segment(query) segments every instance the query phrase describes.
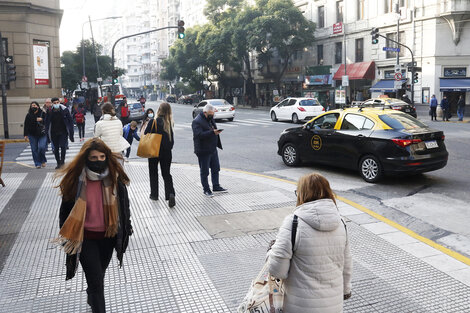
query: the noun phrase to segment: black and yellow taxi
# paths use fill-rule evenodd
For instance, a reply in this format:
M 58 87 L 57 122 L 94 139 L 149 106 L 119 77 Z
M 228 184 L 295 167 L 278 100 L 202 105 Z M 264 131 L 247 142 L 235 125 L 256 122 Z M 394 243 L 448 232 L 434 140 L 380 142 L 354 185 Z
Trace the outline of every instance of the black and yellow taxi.
M 351 169 L 358 170 L 363 179 L 369 182 L 377 182 L 385 175 L 421 173 L 436 170 L 442 168 L 447 164 L 448 154 L 444 141 L 445 137 L 443 132 L 429 127 L 408 114 L 399 111 L 383 108 L 355 108 L 341 109 L 329 111 L 314 118 L 300 127 L 290 128 L 283 131 L 278 141 L 278 153 L 282 158 L 285 164 L 289 166 L 297 166 L 301 161 L 321 163 Z

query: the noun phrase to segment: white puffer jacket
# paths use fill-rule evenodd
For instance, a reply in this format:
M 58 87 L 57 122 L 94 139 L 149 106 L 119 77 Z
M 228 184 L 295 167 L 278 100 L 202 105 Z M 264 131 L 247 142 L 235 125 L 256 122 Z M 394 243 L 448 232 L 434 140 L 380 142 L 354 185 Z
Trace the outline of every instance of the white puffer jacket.
M 116 116 L 112 116 L 109 114 L 104 114 L 101 120 L 98 121 L 95 125 L 94 136 L 99 138 L 104 141 L 106 145 L 110 148 L 113 153 L 119 153 L 127 149 L 131 145 L 123 137 L 123 127 L 122 123 Z
M 269 261 L 269 270 L 272 275 L 281 279 L 285 279 L 285 287 L 286 293 L 284 301 L 284 313 L 343 313 L 343 297 L 351 292 L 351 276 L 352 268 L 350 251 L 346 231 L 338 211 L 333 201 L 329 199 L 322 199 L 300 205 L 294 212 L 298 217 L 298 225 L 293 257 L 292 254 L 291 233 L 293 218 L 292 214 L 285 218 L 276 238 L 276 242 L 268 253 Z

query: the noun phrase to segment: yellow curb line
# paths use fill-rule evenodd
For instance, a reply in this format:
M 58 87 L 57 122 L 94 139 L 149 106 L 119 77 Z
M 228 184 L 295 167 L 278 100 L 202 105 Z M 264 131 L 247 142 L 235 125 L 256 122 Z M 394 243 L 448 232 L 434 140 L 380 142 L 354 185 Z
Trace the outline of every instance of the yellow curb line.
M 470 258 L 443 246 L 427 238 L 422 236 L 407 228 L 369 209 L 368 209 L 361 205 L 352 201 L 341 196 L 336 196 L 337 199 L 345 203 L 350 205 L 359 210 L 375 218 L 418 240 L 434 248 L 459 261 L 467 265 L 470 265 Z M 232 169 L 222 168 L 225 170 L 233 172 L 242 173 L 255 176 L 262 177 L 287 183 L 295 185 L 297 184 L 296 182 L 262 174 L 254 173 L 246 171 Z
M 6 161 L 2 163 L 6 164 L 4 163 L 9 164 L 16 164 L 26 167 L 30 168 L 34 168 L 36 167 L 20 162 L 10 161 Z
M 0 141 L 5 141 L 6 144 L 11 143 L 18 143 L 22 142 L 27 143 L 28 141 L 24 139 L 0 139 Z

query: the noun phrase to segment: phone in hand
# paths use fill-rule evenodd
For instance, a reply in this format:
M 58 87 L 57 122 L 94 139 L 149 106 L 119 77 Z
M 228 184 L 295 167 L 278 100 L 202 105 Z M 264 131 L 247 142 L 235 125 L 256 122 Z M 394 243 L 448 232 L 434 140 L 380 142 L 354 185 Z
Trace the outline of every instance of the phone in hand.
M 220 132 L 221 132 L 225 129 L 216 129 Z

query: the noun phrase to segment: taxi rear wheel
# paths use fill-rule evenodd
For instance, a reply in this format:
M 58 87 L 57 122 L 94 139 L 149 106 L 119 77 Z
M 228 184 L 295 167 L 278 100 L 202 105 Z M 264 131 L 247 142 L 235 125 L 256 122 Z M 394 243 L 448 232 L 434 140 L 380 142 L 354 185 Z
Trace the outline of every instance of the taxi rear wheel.
M 379 181 L 382 177 L 383 173 L 382 172 L 382 167 L 379 160 L 374 156 L 372 155 L 366 155 L 360 160 L 359 165 L 359 171 L 363 179 L 368 182 L 373 183 Z
M 293 144 L 289 143 L 288 143 L 283 146 L 282 153 L 282 158 L 284 163 L 288 166 L 294 166 L 299 165 L 300 161 L 298 153 L 298 149 Z
M 299 122 L 298 116 L 295 112 L 292 116 L 292 121 L 295 125 L 296 124 Z

